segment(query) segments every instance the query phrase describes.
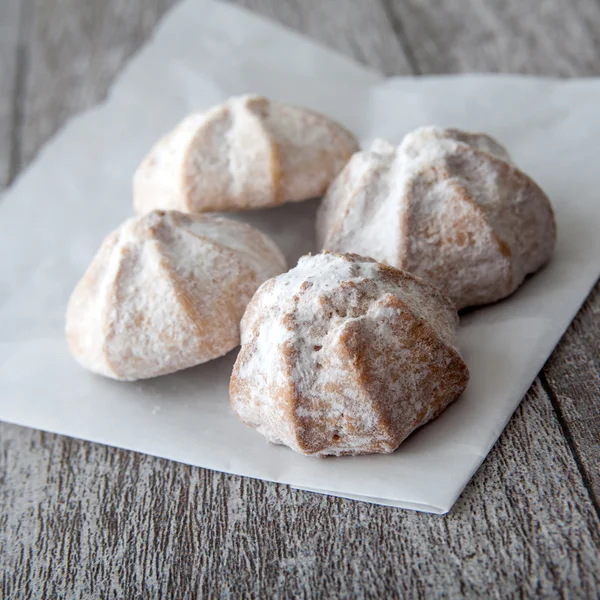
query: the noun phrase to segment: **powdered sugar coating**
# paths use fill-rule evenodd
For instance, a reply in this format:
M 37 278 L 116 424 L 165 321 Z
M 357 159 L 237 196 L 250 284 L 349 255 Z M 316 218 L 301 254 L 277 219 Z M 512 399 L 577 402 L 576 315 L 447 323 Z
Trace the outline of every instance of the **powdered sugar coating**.
M 230 393 L 233 409 L 243 422 L 255 428 L 273 443 L 284 444 L 301 453 L 319 456 L 392 452 L 415 429 L 435 417 L 465 389 L 468 379 L 468 371 L 457 350 L 455 332 L 458 318 L 452 303 L 430 284 L 412 275 L 359 256 L 325 253 L 301 258 L 295 269 L 263 283 L 249 304 L 242 321 L 242 347 L 232 374 Z
M 132 380 L 157 376 L 193 366 L 225 354 L 240 343 L 239 323 L 248 302 L 261 283 L 286 269 L 285 260 L 277 247 L 268 237 L 248 225 L 222 218 L 185 215 L 181 213 L 156 211 L 145 216 L 129 219 L 106 239 L 70 298 L 66 320 L 66 335 L 71 352 L 81 365 L 96 373 L 117 379 Z
M 359 145 L 352 134 L 331 119 L 307 109 L 274 102 L 259 96 L 247 95 L 234 98 L 204 113 L 189 116 L 172 132 L 159 141 L 139 167 L 134 177 L 134 203 L 137 214 L 143 214 L 155 209 L 172 209 L 194 213 L 259 208 L 321 196 Z
M 377 139 L 369 151 L 356 153 L 330 187 L 320 209 L 317 221 L 317 236 L 321 247 L 333 251 L 356 252 L 414 273 L 431 281 L 452 299 L 458 308 L 494 302 L 514 292 L 528 274 L 535 272 L 549 260 L 556 240 L 556 228 L 551 204 L 542 190 L 526 175 L 514 166 L 506 150 L 488 136 L 426 126 L 406 136 L 398 147 Z

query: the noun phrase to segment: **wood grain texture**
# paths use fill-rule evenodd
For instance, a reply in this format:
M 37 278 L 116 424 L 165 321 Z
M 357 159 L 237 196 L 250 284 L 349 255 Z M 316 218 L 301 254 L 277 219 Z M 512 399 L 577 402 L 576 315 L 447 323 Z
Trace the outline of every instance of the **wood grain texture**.
M 540 2 L 533 0 L 486 0 L 467 2 L 460 0 L 384 0 L 411 48 L 420 72 L 424 74 L 468 72 L 504 72 L 559 76 L 600 75 L 600 4 L 595 0 L 573 0 L 566 2 L 555 0 Z
M 542 377 L 575 458 L 584 476 L 584 480 L 600 512 L 600 286 L 597 285 L 543 369 Z
M 19 127 L 20 119 L 18 114 L 22 79 L 19 75 L 24 71 L 23 59 L 24 53 L 24 46 L 20 41 L 26 25 L 26 5 L 20 0 L 5 0 L 0 6 L 0 192 L 7 186 L 18 169 L 18 165 L 14 164 L 16 151 L 20 135 Z
M 202 597 L 312 598 L 323 597 L 449 598 L 466 597 L 553 597 L 592 598 L 600 587 L 600 525 L 562 435 L 554 413 L 540 385 L 534 386 L 495 448 L 449 516 L 439 517 L 296 491 L 287 487 L 203 470 L 143 455 L 6 425 L 2 428 L 1 503 L 13 509 L 3 515 L 0 552 L 6 564 L 1 588 L 6 598 L 29 597 L 177 598 Z
M 20 0 L 25 3 L 31 2 L 32 15 L 27 40 L 21 41 L 22 46 L 26 43 L 27 72 L 23 74 L 22 123 L 18 161 L 21 168 L 26 166 L 42 144 L 62 126 L 70 116 L 97 103 L 104 98 L 111 82 L 123 64 L 151 33 L 156 23 L 175 0 L 145 0 L 141 2 L 61 0 Z
M 587 381 L 598 373 L 598 291 L 594 293 L 546 366 L 543 377 L 550 399 L 537 381 L 481 469 L 448 517 L 437 517 L 295 491 L 287 487 L 212 472 L 111 448 L 0 423 L 0 596 L 7 598 L 44 597 L 172 598 L 199 597 L 552 597 L 593 598 L 600 589 L 599 559 L 600 525 L 591 497 L 597 494 L 598 434 L 597 414 L 598 381 Z M 572 75 L 590 73 L 599 63 L 597 1 L 577 0 L 578 12 L 548 1 L 536 18 L 537 2 L 469 3 L 469 11 L 458 0 L 353 2 L 308 0 L 245 0 L 241 3 L 389 74 L 465 70 L 515 70 Z M 124 61 L 138 47 L 170 3 L 156 0 L 6 0 L 0 9 L 0 31 L 5 31 L 3 15 L 19 19 L 20 37 L 6 43 L 8 58 L 0 57 L 1 74 L 8 73 L 9 86 L 0 87 L 0 133 L 13 130 L 16 105 L 18 133 L 0 137 L 0 169 L 6 170 L 6 155 L 23 168 L 45 140 L 75 112 L 99 101 Z

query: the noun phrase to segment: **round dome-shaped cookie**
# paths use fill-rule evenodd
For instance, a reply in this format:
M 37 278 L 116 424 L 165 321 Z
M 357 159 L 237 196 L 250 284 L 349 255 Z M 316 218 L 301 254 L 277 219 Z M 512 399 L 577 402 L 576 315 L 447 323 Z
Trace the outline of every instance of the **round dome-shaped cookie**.
M 70 298 L 66 318 L 66 336 L 71 353 L 80 364 L 91 371 L 114 379 L 131 380 L 153 377 L 197 365 L 225 354 L 240 343 L 239 323 L 248 302 L 261 283 L 286 269 L 285 260 L 276 245 L 266 236 L 249 225 L 222 218 L 185 215 L 181 213 L 156 211 L 145 216 L 129 219 L 105 239 L 87 271 Z
M 391 453 L 414 430 L 437 416 L 464 391 L 469 377 L 467 368 L 458 351 L 455 333 L 458 317 L 453 304 L 431 284 L 411 274 L 356 255 L 324 253 L 301 258 L 295 268 L 264 283 L 250 302 L 242 320 L 242 346 L 236 362 L 230 384 L 230 398 L 235 413 L 246 424 L 255 428 L 271 442 L 286 445 L 298 452 L 313 456 Z
M 230 211 L 260 208 L 322 196 L 331 182 L 358 148 L 358 143 L 351 133 L 329 118 L 307 109 L 274 102 L 260 96 L 248 95 L 234 98 L 206 112 L 189 116 L 169 134 L 157 143 L 139 167 L 134 177 L 134 204 L 137 215 L 156 209 L 173 209 L 192 213 Z
M 514 165 L 506 151 L 489 136 L 426 126 L 406 136 L 398 148 L 378 139 L 370 150 L 355 154 L 327 191 L 317 218 L 317 234 L 320 247 L 331 251 L 359 253 L 416 274 L 432 282 L 453 300 L 458 308 L 491 303 L 512 294 L 530 273 L 534 273 L 549 260 L 555 243 L 556 229 L 553 211 L 548 198 L 536 183 Z

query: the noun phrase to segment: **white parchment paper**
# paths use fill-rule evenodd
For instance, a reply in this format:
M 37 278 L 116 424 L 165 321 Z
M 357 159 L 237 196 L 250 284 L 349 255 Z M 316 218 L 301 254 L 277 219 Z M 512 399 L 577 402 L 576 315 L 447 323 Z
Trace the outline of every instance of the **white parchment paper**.
M 518 77 L 472 76 L 388 80 L 295 34 L 238 8 L 206 0 L 187 0 L 174 9 L 163 22 L 153 40 L 129 63 L 104 104 L 74 119 L 45 148 L 0 203 L 0 419 L 226 472 L 276 481 L 319 492 L 436 513 L 447 512 L 486 455 L 600 273 L 600 204 L 598 178 L 600 151 L 600 81 L 595 79 L 564 81 Z M 429 123 L 488 132 L 505 144 L 518 164 L 541 184 L 555 203 L 559 235 L 554 261 L 506 301 L 468 314 L 461 319 L 460 344 L 472 375 L 469 390 L 436 421 L 417 432 L 393 455 L 319 460 L 300 456 L 285 448 L 267 444 L 259 434 L 237 422 L 228 404 L 228 381 L 235 354 L 168 377 L 136 383 L 119 383 L 86 373 L 69 357 L 63 336 L 64 312 L 68 297 L 105 235 L 131 214 L 131 175 L 151 144 L 190 111 L 205 109 L 231 95 L 250 91 L 317 109 L 343 122 L 366 142 L 378 135 L 396 143 L 412 128 Z M 317 201 L 237 216 L 272 234 L 292 263 L 313 246 L 313 221 Z

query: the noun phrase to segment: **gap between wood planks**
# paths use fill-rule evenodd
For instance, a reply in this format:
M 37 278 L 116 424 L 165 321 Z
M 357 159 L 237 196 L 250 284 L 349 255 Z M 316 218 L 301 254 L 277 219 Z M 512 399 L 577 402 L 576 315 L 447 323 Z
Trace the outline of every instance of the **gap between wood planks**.
M 423 75 L 405 32 L 404 26 L 399 16 L 392 8 L 391 1 L 389 0 L 380 0 L 382 6 L 406 57 L 407 61 L 410 66 L 413 75 Z
M 596 493 L 589 478 L 581 457 L 576 447 L 573 437 L 563 416 L 563 412 L 557 397 L 549 383 L 543 369 L 538 375 L 541 386 L 549 399 L 557 418 L 558 423 L 575 462 L 580 473 L 583 484 L 589 494 L 591 502 L 594 507 L 599 520 L 600 520 L 600 507 Z

